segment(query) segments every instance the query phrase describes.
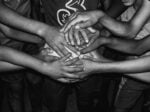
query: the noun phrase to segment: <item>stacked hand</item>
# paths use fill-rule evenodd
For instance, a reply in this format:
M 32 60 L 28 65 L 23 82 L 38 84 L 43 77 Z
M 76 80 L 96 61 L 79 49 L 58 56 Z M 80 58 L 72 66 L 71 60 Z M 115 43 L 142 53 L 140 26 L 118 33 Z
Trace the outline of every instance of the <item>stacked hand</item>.
M 70 79 L 73 83 L 74 82 L 78 81 L 80 77 L 79 76 L 74 74 L 74 73 L 83 71 L 83 65 L 81 61 L 77 58 L 72 59 L 68 60 L 70 58 L 71 54 L 69 54 L 62 58 L 55 57 L 55 56 L 48 55 L 46 54 L 47 50 L 46 52 L 47 49 L 46 49 L 42 50 L 42 51 L 40 55 L 40 60 L 41 58 L 44 62 L 39 70 L 40 70 L 40 72 L 46 75 L 55 80 L 66 83 L 70 82 Z
M 48 29 L 45 35 L 45 37 L 47 37 L 51 36 L 51 38 L 46 38 L 49 43 L 48 43 L 53 50 L 57 52 L 58 56 L 59 54 L 61 58 L 54 61 L 50 63 L 46 64 L 46 66 L 52 65 L 51 66 L 52 69 L 45 67 L 45 70 L 42 72 L 46 72 L 44 73 L 47 74 L 51 73 L 50 78 L 51 77 L 62 82 L 69 82 L 70 80 L 74 82 L 75 81 L 79 81 L 80 79 L 78 78 L 82 78 L 86 76 L 90 73 L 94 71 L 94 64 L 96 64 L 95 60 L 89 59 L 81 59 L 77 58 L 70 60 L 67 59 L 70 58 L 70 55 L 66 55 L 68 54 L 68 50 L 65 47 L 69 45 L 73 47 L 78 51 L 79 50 L 84 53 L 88 52 L 97 48 L 98 46 L 99 41 L 95 41 L 97 40 L 99 35 L 99 31 L 96 30 L 91 27 L 90 26 L 94 24 L 98 21 L 99 16 L 97 11 L 92 11 L 90 12 L 78 13 L 74 15 L 64 27 L 60 30 L 56 28 L 51 29 L 50 33 L 49 31 L 48 33 Z M 50 56 L 46 55 L 45 57 L 46 57 L 49 59 Z M 49 73 L 47 72 L 45 71 L 49 71 Z M 90 66 L 92 65 L 93 67 Z

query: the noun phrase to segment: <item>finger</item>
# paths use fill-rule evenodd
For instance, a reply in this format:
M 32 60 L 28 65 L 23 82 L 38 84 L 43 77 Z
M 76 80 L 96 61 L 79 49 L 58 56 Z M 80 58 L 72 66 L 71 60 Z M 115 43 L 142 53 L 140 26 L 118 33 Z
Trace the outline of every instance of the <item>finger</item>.
M 65 35 L 65 39 L 68 45 L 69 44 L 70 45 L 68 32 L 66 32 Z
M 80 81 L 82 79 L 68 79 L 69 83 L 75 83 Z
M 85 54 L 86 53 L 90 52 L 94 50 L 98 47 L 99 47 L 99 43 L 98 45 L 99 41 L 98 40 L 94 42 L 85 48 L 81 50 L 81 53 Z
M 86 28 L 92 33 L 96 33 L 96 30 L 94 28 L 90 27 Z
M 74 35 L 75 39 L 77 44 L 75 45 L 80 45 L 82 43 L 80 41 L 79 30 L 75 30 Z
M 88 45 L 95 43 L 93 42 L 97 39 L 98 35 L 97 37 L 96 34 L 88 34 L 88 38 L 89 42 L 85 44 L 86 43 L 82 44 L 81 48 L 82 46 L 82 49 L 87 48 L 87 46 L 90 46 Z
M 68 23 L 67 21 L 66 23 L 62 29 L 61 28 L 60 32 L 64 32 L 65 29 L 71 21 L 71 20 L 75 19 L 78 13 L 78 12 L 74 13 L 69 17 Z
M 46 55 L 48 56 L 44 56 L 45 60 L 45 61 L 49 62 L 54 61 L 60 59 L 58 57 L 54 56 Z
M 83 63 L 80 59 L 79 61 L 76 61 L 75 66 L 79 66 L 84 64 Z
M 66 66 L 72 65 L 78 61 L 79 61 L 79 58 L 74 58 L 70 60 L 69 60 L 64 63 Z
M 79 22 L 81 23 L 78 22 L 79 20 L 75 23 L 78 23 L 75 25 L 74 23 L 73 26 L 74 24 L 76 29 L 82 28 L 86 28 L 91 26 L 91 22 L 87 21 L 81 22 L 83 23 Z
M 74 46 L 75 45 L 73 35 L 73 29 L 72 27 L 69 31 L 69 40 L 72 46 Z
M 58 78 L 60 79 L 55 79 L 58 81 L 64 83 L 71 83 L 69 82 L 71 81 L 66 78 Z
M 66 46 L 63 45 L 58 45 L 58 47 L 65 57 L 68 53 L 70 52 L 64 47 Z
M 70 16 L 68 21 L 70 21 L 74 19 L 77 15 L 79 12 L 74 12 L 76 13 L 71 14 L 71 16 Z
M 65 56 L 59 48 L 55 45 L 53 45 L 53 48 L 56 53 L 61 57 L 64 57 Z
M 100 32 L 99 31 L 95 31 L 97 32 L 93 34 L 93 36 L 90 41 L 89 44 L 91 44 L 95 41 L 100 40 L 98 38 L 100 34 Z
M 85 60 L 92 61 L 93 61 L 93 58 L 89 56 L 84 56 L 83 55 L 82 60 L 84 60 L 87 61 Z
M 56 80 L 63 83 L 73 83 L 78 82 L 82 79 L 71 79 L 65 78 L 61 78 Z
M 89 41 L 88 37 L 85 31 L 81 29 L 80 31 L 83 38 L 86 43 L 90 42 Z
M 66 78 L 70 78 L 75 79 L 79 79 L 79 76 L 75 74 L 67 73 L 63 73 L 65 79 Z
M 63 67 L 63 70 L 70 73 L 81 72 L 83 71 L 83 65 L 76 67 L 69 67 L 67 66 Z
M 79 22 L 81 22 L 82 18 L 79 16 L 75 16 L 77 17 L 71 20 L 73 21 L 68 22 L 64 28 L 64 32 L 66 32 L 73 26 Z
M 71 54 L 72 53 L 68 53 L 67 55 L 63 57 L 60 61 L 64 62 L 68 59 L 70 58 Z

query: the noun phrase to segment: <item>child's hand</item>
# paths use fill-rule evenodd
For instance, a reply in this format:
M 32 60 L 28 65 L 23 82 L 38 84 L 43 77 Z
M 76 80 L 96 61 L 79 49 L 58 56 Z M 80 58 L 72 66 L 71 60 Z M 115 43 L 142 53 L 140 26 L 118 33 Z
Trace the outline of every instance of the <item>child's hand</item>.
M 99 60 L 91 58 L 85 58 L 81 59 L 84 66 L 84 71 L 80 73 L 77 74 L 79 75 L 81 79 L 83 79 L 89 76 L 90 74 L 98 72 L 97 71 L 96 67 L 97 65 L 97 61 L 99 61 Z
M 101 11 L 95 11 L 97 10 L 93 11 L 83 12 L 78 12 L 74 14 L 75 15 L 71 18 L 72 19 L 68 21 L 70 22 L 67 22 L 63 28 L 60 30 L 63 32 L 67 32 L 72 26 L 76 25 L 75 29 L 76 28 L 86 28 L 91 26 L 97 23 L 99 19 L 100 18 L 105 14 Z
M 109 43 L 111 39 L 106 37 L 101 37 L 97 38 L 94 38 L 96 39 L 92 41 L 88 44 L 89 45 L 80 50 L 80 52 L 84 54 L 89 52 L 93 51 L 99 47 L 100 47 Z
M 96 30 L 91 27 L 89 27 L 86 29 L 75 29 L 73 26 L 70 30 L 69 28 L 69 31 L 65 33 L 65 38 L 68 44 L 73 46 L 80 47 L 87 45 L 89 42 L 90 41 L 95 40 L 95 37 L 96 39 L 99 35 L 99 31 Z
M 59 28 L 53 27 L 47 27 L 47 29 L 46 29 L 44 34 L 44 38 L 49 46 L 55 51 L 56 51 L 56 53 L 62 57 L 68 54 L 68 52 L 65 48 L 64 46 L 67 45 L 66 40 L 65 42 L 64 34 L 59 31 Z
M 74 58 L 74 59 L 68 61 L 68 60 L 71 55 L 69 53 L 68 55 L 61 59 L 55 61 L 51 63 L 44 63 L 42 67 L 41 66 L 42 70 L 41 72 L 52 78 L 56 80 L 58 80 L 62 78 L 77 79 L 79 78 L 79 76 L 74 74 L 75 73 L 83 71 L 83 64 L 78 58 Z

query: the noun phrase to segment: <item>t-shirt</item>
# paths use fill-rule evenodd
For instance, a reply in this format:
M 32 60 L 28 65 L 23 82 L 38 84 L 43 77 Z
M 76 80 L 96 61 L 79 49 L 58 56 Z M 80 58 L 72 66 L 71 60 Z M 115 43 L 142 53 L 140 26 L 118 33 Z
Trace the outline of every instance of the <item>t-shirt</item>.
M 41 0 L 42 2 L 43 8 L 45 12 L 46 20 L 47 23 L 51 25 L 56 26 L 63 25 L 71 14 L 72 14 L 77 11 L 94 10 L 98 8 L 100 4 L 100 0 L 93 0 L 95 1 L 91 0 Z

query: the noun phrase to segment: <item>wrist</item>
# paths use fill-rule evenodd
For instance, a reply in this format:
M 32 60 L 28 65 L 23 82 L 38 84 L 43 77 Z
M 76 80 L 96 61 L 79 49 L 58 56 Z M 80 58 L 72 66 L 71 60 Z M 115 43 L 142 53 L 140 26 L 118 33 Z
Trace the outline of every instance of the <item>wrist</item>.
M 95 14 L 98 19 L 98 20 L 102 18 L 104 15 L 105 17 L 105 13 L 104 12 L 100 10 L 96 10 Z
M 43 71 L 43 66 L 45 63 L 45 62 L 39 59 L 38 60 L 36 57 L 32 59 L 34 60 L 32 61 L 35 61 L 30 63 L 32 64 L 28 65 L 30 68 L 35 70 L 41 72 L 42 69 Z
M 46 35 L 45 37 L 46 33 L 47 31 L 48 33 L 49 26 L 45 24 L 42 24 L 39 29 L 38 28 L 37 35 L 38 35 L 44 39 L 45 41 L 45 39 Z
M 100 37 L 100 41 L 99 39 L 100 42 L 99 42 L 101 46 L 104 46 L 109 45 L 110 41 L 111 42 L 109 38 L 105 37 Z

